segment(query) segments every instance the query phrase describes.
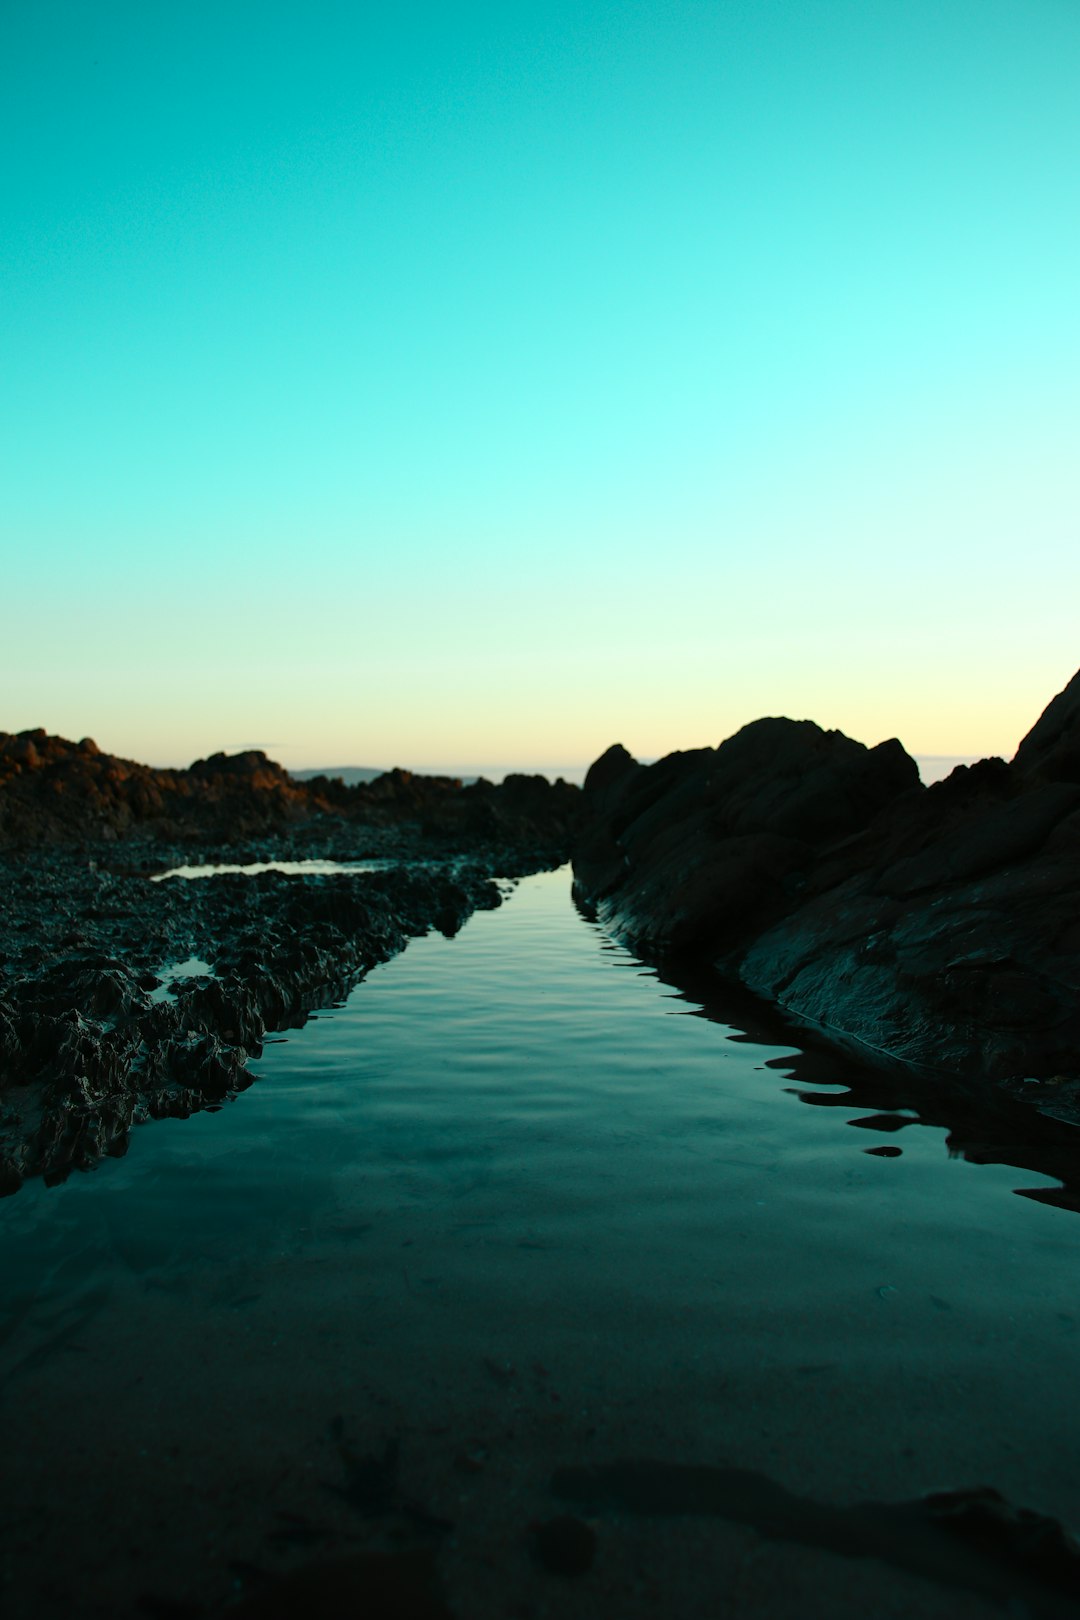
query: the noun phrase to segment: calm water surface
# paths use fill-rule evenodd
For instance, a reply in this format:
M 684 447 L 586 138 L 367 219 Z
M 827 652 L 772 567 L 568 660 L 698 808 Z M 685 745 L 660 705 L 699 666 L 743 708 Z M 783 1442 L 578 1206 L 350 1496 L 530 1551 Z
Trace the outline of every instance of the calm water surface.
M 1014 1193 L 1055 1184 L 1033 1172 L 950 1157 L 943 1131 L 902 1112 L 874 1128 L 818 1059 L 816 1095 L 837 1105 L 809 1107 L 797 1049 L 759 1044 L 712 1020 L 572 909 L 567 871 L 524 880 L 498 912 L 477 914 L 454 941 L 431 935 L 370 975 L 344 1004 L 264 1049 L 255 1086 L 221 1111 L 139 1129 L 127 1157 L 52 1189 L 30 1184 L 0 1207 L 5 1234 L 0 1359 L 6 1431 L 23 1466 L 2 1499 L 17 1528 L 11 1569 L 47 1554 L 50 1535 L 113 1537 L 112 1561 L 146 1556 L 126 1543 L 134 1511 L 181 1528 L 209 1561 L 250 1538 L 253 1495 L 265 1514 L 306 1503 L 310 1481 L 328 1479 L 327 1424 L 344 1422 L 367 1445 L 402 1434 L 430 1494 L 465 1441 L 486 1446 L 493 1491 L 535 1493 L 558 1462 L 639 1454 L 758 1468 L 798 1492 L 836 1501 L 909 1497 L 937 1487 L 991 1483 L 1016 1500 L 1080 1524 L 1077 1215 Z
M 243 864 L 226 863 L 179 866 L 151 875 L 150 882 L 158 882 L 177 877 L 189 880 L 202 879 L 224 874 L 253 876 L 272 871 L 294 876 L 312 876 L 351 872 L 360 873 L 384 869 L 393 863 L 386 860 L 372 860 L 361 862 L 340 862 L 332 860 L 306 859 L 302 860 L 276 860 Z

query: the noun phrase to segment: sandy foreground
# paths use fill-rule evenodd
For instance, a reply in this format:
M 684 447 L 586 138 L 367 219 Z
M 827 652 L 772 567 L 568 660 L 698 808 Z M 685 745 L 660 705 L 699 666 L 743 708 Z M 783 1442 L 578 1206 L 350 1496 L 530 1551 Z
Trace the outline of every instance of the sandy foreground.
M 898 1343 L 895 1371 L 782 1363 L 760 1322 L 731 1322 L 741 1348 L 729 1362 L 716 1343 L 704 1354 L 699 1317 L 640 1323 L 640 1341 L 608 1319 L 609 1301 L 592 1318 L 572 1276 L 560 1314 L 558 1258 L 495 1246 L 487 1263 L 532 1272 L 515 1317 L 479 1326 L 454 1309 L 476 1257 L 456 1264 L 452 1242 L 421 1213 L 371 1241 L 358 1271 L 354 1232 L 298 1257 L 273 1250 L 254 1272 L 229 1266 L 227 1233 L 221 1233 L 213 1292 L 139 1263 L 139 1232 L 129 1234 L 130 1273 L 122 1287 L 86 1288 L 56 1312 L 53 1335 L 4 1367 L 4 1612 L 14 1620 L 80 1615 L 211 1615 L 238 1599 L 244 1613 L 506 1616 L 977 1616 L 1071 1612 L 1063 1603 L 941 1533 L 896 1517 L 815 1519 L 815 1504 L 903 1503 L 932 1480 L 955 1483 L 954 1443 L 972 1455 L 972 1437 L 919 1427 L 926 1376 L 911 1345 Z M 536 1526 L 568 1513 L 594 1533 L 585 1571 L 559 1574 L 541 1561 Z M 981 1445 L 988 1477 L 1024 1480 L 1021 1412 Z M 861 1422 L 878 1436 L 871 1479 L 830 1436 Z M 380 1592 L 385 1569 L 362 1554 L 394 1554 L 390 1596 Z M 625 1458 L 650 1458 L 663 1467 L 610 1473 Z M 799 1499 L 778 1516 L 768 1481 Z M 425 1596 L 415 1611 L 405 1601 L 416 1577 Z M 751 1470 L 743 1486 L 722 1470 Z

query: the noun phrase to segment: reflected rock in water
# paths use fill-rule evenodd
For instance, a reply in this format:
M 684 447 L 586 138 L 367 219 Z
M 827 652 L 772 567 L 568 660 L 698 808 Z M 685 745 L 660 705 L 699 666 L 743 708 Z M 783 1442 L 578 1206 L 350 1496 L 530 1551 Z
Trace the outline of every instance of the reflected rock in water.
M 791 1053 L 766 1059 L 763 1067 L 797 1084 L 785 1088 L 807 1106 L 845 1109 L 852 1127 L 893 1135 L 919 1125 L 946 1130 L 945 1151 L 976 1164 L 1001 1164 L 1031 1171 L 1062 1182 L 1060 1187 L 1015 1188 L 1018 1195 L 1080 1213 L 1080 1158 L 1076 1125 L 1040 1111 L 1005 1087 L 981 1086 L 900 1063 L 869 1066 L 785 1019 L 776 1009 L 715 972 L 683 962 L 666 961 L 659 970 L 663 981 L 672 987 L 687 1013 L 728 1027 L 730 1040 L 766 1045 L 791 1045 Z M 879 1157 L 900 1157 L 900 1147 L 880 1146 L 866 1150 Z

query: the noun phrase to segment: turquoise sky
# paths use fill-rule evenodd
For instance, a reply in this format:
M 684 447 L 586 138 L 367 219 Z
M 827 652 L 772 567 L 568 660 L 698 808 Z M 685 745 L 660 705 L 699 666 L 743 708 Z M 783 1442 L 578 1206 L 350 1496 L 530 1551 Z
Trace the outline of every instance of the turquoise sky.
M 872 743 L 897 733 L 914 753 L 1007 752 L 1080 663 L 1080 7 L 1066 0 L 503 0 L 499 3 L 9 0 L 0 10 L 3 270 L 0 419 L 4 607 L 0 645 L 0 728 L 40 726 L 162 764 L 254 743 L 290 763 L 575 762 L 619 739 L 643 756 L 714 742 L 763 712 L 808 716 Z

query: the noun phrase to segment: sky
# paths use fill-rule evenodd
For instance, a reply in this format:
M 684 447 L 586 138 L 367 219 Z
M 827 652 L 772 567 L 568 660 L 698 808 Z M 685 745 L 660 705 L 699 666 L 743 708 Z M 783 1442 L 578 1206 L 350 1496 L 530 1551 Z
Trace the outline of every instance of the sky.
M 586 762 L 618 739 L 641 758 L 712 744 L 764 713 L 814 719 L 872 744 L 896 734 L 914 754 L 1008 754 L 1080 663 L 1080 8 L 1070 0 L 312 0 L 185 0 L 5 0 L 0 9 L 0 580 L 0 729 L 40 727 L 159 765 L 256 745 L 288 765 Z

